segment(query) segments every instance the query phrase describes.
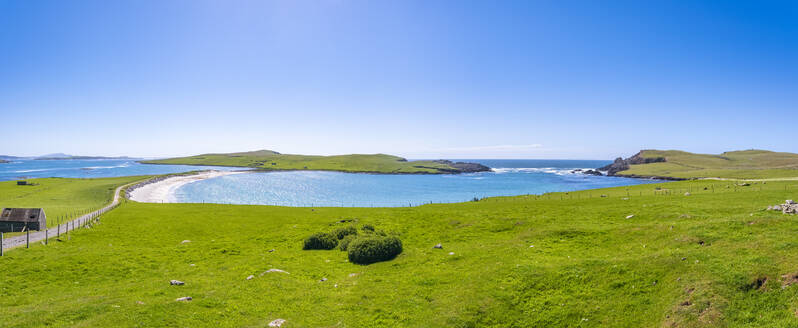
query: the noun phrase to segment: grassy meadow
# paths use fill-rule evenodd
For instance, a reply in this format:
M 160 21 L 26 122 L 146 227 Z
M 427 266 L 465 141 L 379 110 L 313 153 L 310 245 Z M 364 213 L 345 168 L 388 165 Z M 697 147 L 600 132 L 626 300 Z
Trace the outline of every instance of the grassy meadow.
M 795 327 L 798 323 L 798 264 L 797 217 L 764 210 L 767 206 L 798 197 L 798 181 L 770 182 L 739 186 L 729 181 L 700 180 L 532 196 L 500 197 L 473 202 L 398 208 L 304 208 L 199 204 L 148 204 L 128 202 L 103 217 L 100 226 L 74 232 L 70 241 L 15 250 L 0 259 L 0 320 L 4 327 L 131 327 L 154 326 L 207 327 L 264 327 L 275 318 L 287 319 L 286 327 Z M 345 225 L 343 219 L 354 219 L 356 225 L 371 224 L 401 237 L 405 251 L 392 260 L 364 266 L 347 262 L 346 252 L 335 250 L 301 251 L 305 236 Z M 186 282 L 185 286 L 169 286 L 171 278 Z M 193 296 L 190 302 L 175 302 L 175 298 Z M 289 273 L 264 273 L 273 267 Z M 444 249 L 432 249 L 439 242 Z
M 259 151 L 225 154 L 206 154 L 187 157 L 157 160 L 143 161 L 141 163 L 154 164 L 174 164 L 248 167 L 266 170 L 326 170 L 348 172 L 381 173 L 412 173 L 431 174 L 444 173 L 454 169 L 448 165 L 428 161 L 407 161 L 400 157 L 382 154 L 363 155 L 361 154 L 325 156 L 282 154 L 266 150 Z
M 44 208 L 47 218 L 48 226 L 52 226 L 59 221 L 98 209 L 111 202 L 116 188 L 122 185 L 143 179 L 146 177 L 118 177 L 116 178 L 84 179 L 52 178 L 28 180 L 37 184 L 35 185 L 18 186 L 15 181 L 0 181 L 0 208 L 10 208 L 14 207 L 29 208 Z M 14 234 L 6 234 L 10 236 Z
M 660 176 L 680 178 L 712 178 L 755 179 L 798 178 L 798 154 L 774 152 L 762 150 L 751 150 L 726 152 L 720 155 L 698 154 L 674 150 L 665 151 L 655 150 L 643 150 L 640 155 L 645 158 L 651 158 L 660 157 L 665 158 L 666 162 L 632 165 L 629 170 L 619 172 L 618 175 L 652 176 Z

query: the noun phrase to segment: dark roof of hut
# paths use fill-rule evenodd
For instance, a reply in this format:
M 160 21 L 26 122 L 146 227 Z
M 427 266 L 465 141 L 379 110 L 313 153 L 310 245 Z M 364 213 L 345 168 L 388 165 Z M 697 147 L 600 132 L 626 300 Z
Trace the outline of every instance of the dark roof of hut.
M 44 211 L 40 208 L 3 208 L 0 214 L 0 221 L 27 222 L 37 222 L 40 216 Z

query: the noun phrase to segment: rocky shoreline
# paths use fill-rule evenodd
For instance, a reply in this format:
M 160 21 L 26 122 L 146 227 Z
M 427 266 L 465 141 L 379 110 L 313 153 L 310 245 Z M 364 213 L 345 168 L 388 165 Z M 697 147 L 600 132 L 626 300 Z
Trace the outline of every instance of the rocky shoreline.
M 662 157 L 642 157 L 642 151 L 630 157 L 625 159 L 621 157 L 616 158 L 613 163 L 597 169 L 593 172 L 606 172 L 607 176 L 627 177 L 631 178 L 654 179 L 661 180 L 678 181 L 687 180 L 689 179 L 681 178 L 662 176 L 646 176 L 630 174 L 619 174 L 617 173 L 629 170 L 631 165 L 645 164 L 666 162 L 666 158 Z
M 598 169 L 598 170 L 602 171 L 606 171 L 608 175 L 612 176 L 617 174 L 619 172 L 627 170 L 630 168 L 630 165 L 643 164 L 666 162 L 666 159 L 663 157 L 643 158 L 641 154 L 643 152 L 639 152 L 626 160 L 621 157 L 616 158 L 613 163 Z
M 391 172 L 369 171 L 355 171 L 345 170 L 323 169 L 288 169 L 270 168 L 247 166 L 230 166 L 222 165 L 200 164 L 187 164 L 185 165 L 215 167 L 237 167 L 254 172 L 273 172 L 296 171 L 326 171 L 346 173 L 369 174 L 420 174 L 424 175 L 429 174 L 459 174 L 464 173 L 487 172 L 492 171 L 492 168 L 478 163 L 458 162 L 454 162 L 447 160 L 435 160 L 436 163 L 447 164 L 453 169 L 445 169 L 437 167 L 431 167 L 420 165 L 413 167 L 420 168 L 425 168 L 437 170 L 440 172 L 407 172 L 395 171 Z M 167 163 L 153 163 L 145 161 L 137 161 L 138 163 L 154 165 L 174 165 Z
M 449 160 L 436 160 L 433 162 L 447 165 L 452 167 L 451 173 L 469 173 L 484 172 L 491 171 L 491 168 L 484 165 L 478 163 L 460 162 L 453 162 Z M 438 168 L 438 170 L 445 171 L 447 169 L 442 169 Z

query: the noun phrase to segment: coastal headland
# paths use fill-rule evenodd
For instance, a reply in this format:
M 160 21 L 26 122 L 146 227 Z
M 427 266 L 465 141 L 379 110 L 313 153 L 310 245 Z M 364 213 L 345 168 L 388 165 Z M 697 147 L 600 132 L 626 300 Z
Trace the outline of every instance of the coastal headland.
M 626 159 L 619 157 L 613 163 L 598 169 L 611 176 L 616 176 L 670 180 L 678 180 L 708 178 L 737 179 L 758 179 L 791 178 L 798 177 L 798 154 L 760 150 L 729 151 L 718 155 L 708 154 L 699 154 L 676 150 L 643 150 Z
M 146 164 L 175 164 L 205 166 L 220 166 L 245 167 L 268 171 L 291 170 L 310 170 L 337 171 L 355 173 L 414 174 L 452 174 L 490 171 L 489 167 L 476 163 L 453 162 L 446 160 L 427 160 L 409 161 L 401 157 L 383 154 L 357 154 L 328 156 L 283 154 L 269 150 L 261 150 L 249 152 L 218 154 L 204 154 L 195 156 L 141 161 Z

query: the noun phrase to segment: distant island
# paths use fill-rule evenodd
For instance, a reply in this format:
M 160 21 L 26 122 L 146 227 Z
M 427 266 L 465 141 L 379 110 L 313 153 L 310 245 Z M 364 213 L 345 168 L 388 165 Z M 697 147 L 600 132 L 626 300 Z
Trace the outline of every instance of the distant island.
M 719 155 L 707 154 L 699 154 L 675 150 L 642 150 L 631 157 L 624 159 L 619 157 L 611 164 L 598 169 L 611 176 L 615 176 L 677 180 L 704 178 L 757 179 L 798 177 L 798 154 L 763 150 L 749 150 L 725 152 Z
M 33 158 L 35 160 L 85 160 L 108 159 L 131 159 L 130 157 L 124 156 L 117 157 L 95 156 L 78 156 L 60 153 L 54 154 L 49 154 Z
M 7 163 L 9 163 L 9 161 L 2 159 L 0 159 L 0 164 Z
M 68 157 L 45 157 L 35 158 L 35 160 L 86 160 L 107 159 L 133 159 L 130 157 L 125 156 L 117 157 L 92 156 L 70 156 Z
M 134 159 L 127 156 L 112 157 L 100 156 L 80 156 L 72 155 L 61 153 L 53 153 L 40 156 L 34 156 L 24 157 L 5 155 L 0 155 L 0 163 L 15 160 L 83 160 L 106 159 Z
M 170 164 L 216 166 L 245 167 L 271 171 L 290 170 L 313 170 L 336 171 L 356 173 L 416 174 L 452 174 L 491 171 L 489 167 L 476 163 L 454 162 L 446 160 L 435 160 L 409 161 L 401 157 L 383 154 L 357 154 L 328 156 L 308 155 L 284 154 L 269 150 L 261 150 L 257 151 L 222 154 L 205 154 L 187 157 L 140 161 L 145 164 Z

